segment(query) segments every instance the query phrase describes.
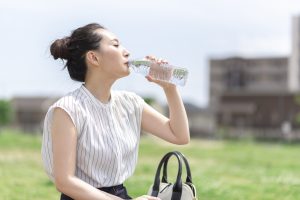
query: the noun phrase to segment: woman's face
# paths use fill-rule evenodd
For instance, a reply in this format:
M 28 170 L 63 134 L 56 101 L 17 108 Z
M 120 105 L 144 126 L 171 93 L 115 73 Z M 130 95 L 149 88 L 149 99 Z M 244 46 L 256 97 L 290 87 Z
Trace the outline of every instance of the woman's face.
M 96 53 L 99 58 L 99 63 L 101 71 L 102 74 L 103 72 L 112 78 L 120 78 L 129 75 L 130 71 L 129 70 L 128 61 L 129 53 L 120 43 L 120 42 L 115 35 L 107 30 L 103 29 L 99 29 L 98 32 L 102 35 L 102 39 L 100 43 L 100 50 L 96 52 Z

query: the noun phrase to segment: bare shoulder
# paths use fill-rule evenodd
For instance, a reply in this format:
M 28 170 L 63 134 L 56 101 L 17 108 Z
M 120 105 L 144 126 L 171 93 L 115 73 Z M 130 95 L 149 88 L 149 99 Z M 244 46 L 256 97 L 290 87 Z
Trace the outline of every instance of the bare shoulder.
M 53 113 L 52 126 L 61 129 L 66 129 L 75 128 L 74 124 L 69 114 L 63 109 L 59 107 L 55 107 L 53 111 Z

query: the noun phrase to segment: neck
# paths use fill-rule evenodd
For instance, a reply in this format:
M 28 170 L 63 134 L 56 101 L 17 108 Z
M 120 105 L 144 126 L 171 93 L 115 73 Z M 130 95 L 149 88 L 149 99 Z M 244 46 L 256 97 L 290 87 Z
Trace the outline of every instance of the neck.
M 88 81 L 87 79 L 84 85 L 100 102 L 104 103 L 108 103 L 110 101 L 111 95 L 111 88 L 114 82 L 115 81 L 106 81 L 88 79 Z

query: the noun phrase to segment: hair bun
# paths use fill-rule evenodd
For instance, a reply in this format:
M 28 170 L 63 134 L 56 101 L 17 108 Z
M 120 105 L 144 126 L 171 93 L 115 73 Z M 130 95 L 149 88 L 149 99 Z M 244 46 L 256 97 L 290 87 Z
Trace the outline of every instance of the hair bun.
M 66 37 L 64 38 L 55 40 L 52 44 L 50 48 L 51 55 L 53 56 L 55 60 L 59 58 L 67 60 L 69 57 L 69 53 L 68 48 L 70 41 L 70 37 Z

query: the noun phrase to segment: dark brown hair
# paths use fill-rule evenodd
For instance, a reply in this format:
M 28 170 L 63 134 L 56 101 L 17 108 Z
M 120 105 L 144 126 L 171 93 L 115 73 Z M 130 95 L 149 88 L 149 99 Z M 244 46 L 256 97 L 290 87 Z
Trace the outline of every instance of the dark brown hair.
M 55 40 L 52 44 L 50 48 L 51 54 L 55 60 L 59 58 L 67 61 L 65 65 L 65 69 L 67 67 L 71 79 L 82 82 L 84 82 L 87 69 L 85 58 L 86 54 L 89 50 L 93 50 L 100 49 L 100 42 L 102 38 L 101 34 L 94 32 L 98 29 L 105 29 L 104 27 L 96 23 L 92 23 L 85 26 L 78 28 L 72 32 L 71 36 L 60 39 Z

